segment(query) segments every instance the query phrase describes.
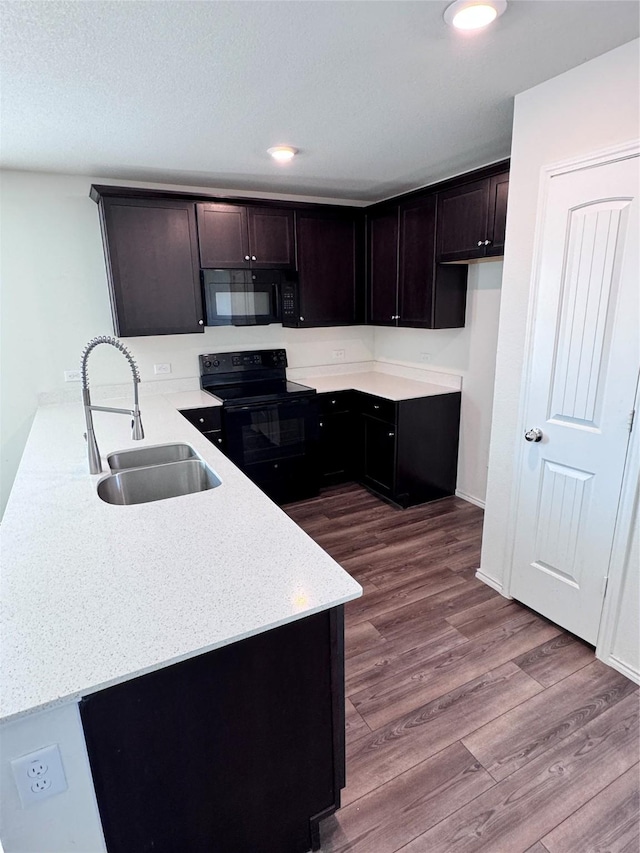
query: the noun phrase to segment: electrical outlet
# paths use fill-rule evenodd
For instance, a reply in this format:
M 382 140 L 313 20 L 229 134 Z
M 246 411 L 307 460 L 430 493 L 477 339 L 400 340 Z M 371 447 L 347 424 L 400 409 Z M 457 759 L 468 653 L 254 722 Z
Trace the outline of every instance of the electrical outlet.
M 54 744 L 11 761 L 12 770 L 23 809 L 27 808 L 49 797 L 64 791 L 68 788 L 58 744 Z
M 424 363 L 428 363 L 431 362 L 431 357 L 432 359 L 431 353 L 425 352 L 420 352 L 419 357 L 420 355 L 420 361 Z
M 82 375 L 80 370 L 64 370 L 64 378 L 65 382 L 77 382 L 81 381 Z
M 154 374 L 171 374 L 171 363 L 160 363 L 158 364 L 154 364 Z
M 343 349 L 337 349 L 332 351 L 332 358 L 335 360 L 344 360 L 345 358 L 345 350 Z

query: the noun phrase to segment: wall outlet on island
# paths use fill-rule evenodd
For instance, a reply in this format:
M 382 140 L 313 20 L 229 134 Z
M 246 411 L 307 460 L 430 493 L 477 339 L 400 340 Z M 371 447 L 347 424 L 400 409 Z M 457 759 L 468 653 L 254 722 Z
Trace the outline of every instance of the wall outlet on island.
M 159 363 L 154 365 L 154 374 L 171 374 L 171 363 Z
M 23 808 L 27 808 L 49 797 L 67 790 L 67 784 L 58 744 L 54 744 L 10 761 L 21 803 Z
M 424 363 L 428 363 L 431 362 L 432 357 L 431 353 L 427 352 L 420 352 L 419 354 L 419 358 L 420 362 Z
M 345 350 L 343 349 L 336 349 L 332 351 L 332 359 L 335 360 L 344 360 L 345 358 Z

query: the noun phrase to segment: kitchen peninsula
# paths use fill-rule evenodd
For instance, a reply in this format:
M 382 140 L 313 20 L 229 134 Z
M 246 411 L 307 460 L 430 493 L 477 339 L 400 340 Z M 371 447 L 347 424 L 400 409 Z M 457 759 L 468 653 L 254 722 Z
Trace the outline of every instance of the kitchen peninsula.
M 317 844 L 317 821 L 339 806 L 340 788 L 344 785 L 342 604 L 361 595 L 361 587 L 180 414 L 200 397 L 199 391 L 146 398 L 141 406 L 146 439 L 132 443 L 126 419 L 97 412 L 94 420 L 105 473 L 92 476 L 88 472 L 80 404 L 43 406 L 37 414 L 2 525 L 3 689 L 0 719 L 6 731 L 30 718 L 40 734 L 25 753 L 60 739 L 46 723 L 62 706 L 79 705 L 106 847 L 109 852 L 188 849 L 305 851 Z M 220 487 L 167 500 L 125 506 L 104 503 L 96 493 L 97 483 L 109 472 L 104 460 L 109 452 L 184 441 L 221 480 Z M 49 826 L 63 819 L 64 797 L 76 794 L 78 784 L 61 741 L 69 789 L 47 801 Z M 109 401 L 127 407 L 129 400 Z

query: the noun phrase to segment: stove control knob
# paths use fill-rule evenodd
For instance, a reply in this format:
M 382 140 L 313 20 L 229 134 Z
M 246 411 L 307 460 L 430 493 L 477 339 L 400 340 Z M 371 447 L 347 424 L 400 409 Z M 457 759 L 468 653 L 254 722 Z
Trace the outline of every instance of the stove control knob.
M 208 361 L 208 360 L 204 362 L 204 367 L 206 368 L 211 367 L 211 361 Z
M 213 363 L 214 368 L 215 367 L 218 367 L 220 364 L 219 360 L 215 360 Z

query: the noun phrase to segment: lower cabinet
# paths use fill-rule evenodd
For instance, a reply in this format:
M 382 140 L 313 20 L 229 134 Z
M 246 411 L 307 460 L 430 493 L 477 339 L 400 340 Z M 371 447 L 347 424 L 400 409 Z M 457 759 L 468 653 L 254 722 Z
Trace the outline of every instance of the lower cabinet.
M 344 716 L 344 656 L 343 607 L 337 607 L 87 696 L 79 706 L 108 853 L 212 853 L 302 853 L 320 848 L 318 822 L 340 806 L 340 792 L 345 783 Z
M 352 412 L 352 391 L 341 391 L 330 394 L 317 394 L 319 407 L 318 456 L 321 486 L 327 486 L 353 479 L 356 475 L 357 468 L 355 456 L 354 427 Z
M 457 392 L 448 392 L 439 395 L 400 401 L 392 401 L 372 395 L 354 391 L 318 395 L 321 414 L 320 445 L 321 475 L 323 484 L 356 480 L 382 496 L 404 507 L 426 502 L 454 494 L 456 484 L 461 394 Z M 331 412 L 332 404 L 338 410 Z

